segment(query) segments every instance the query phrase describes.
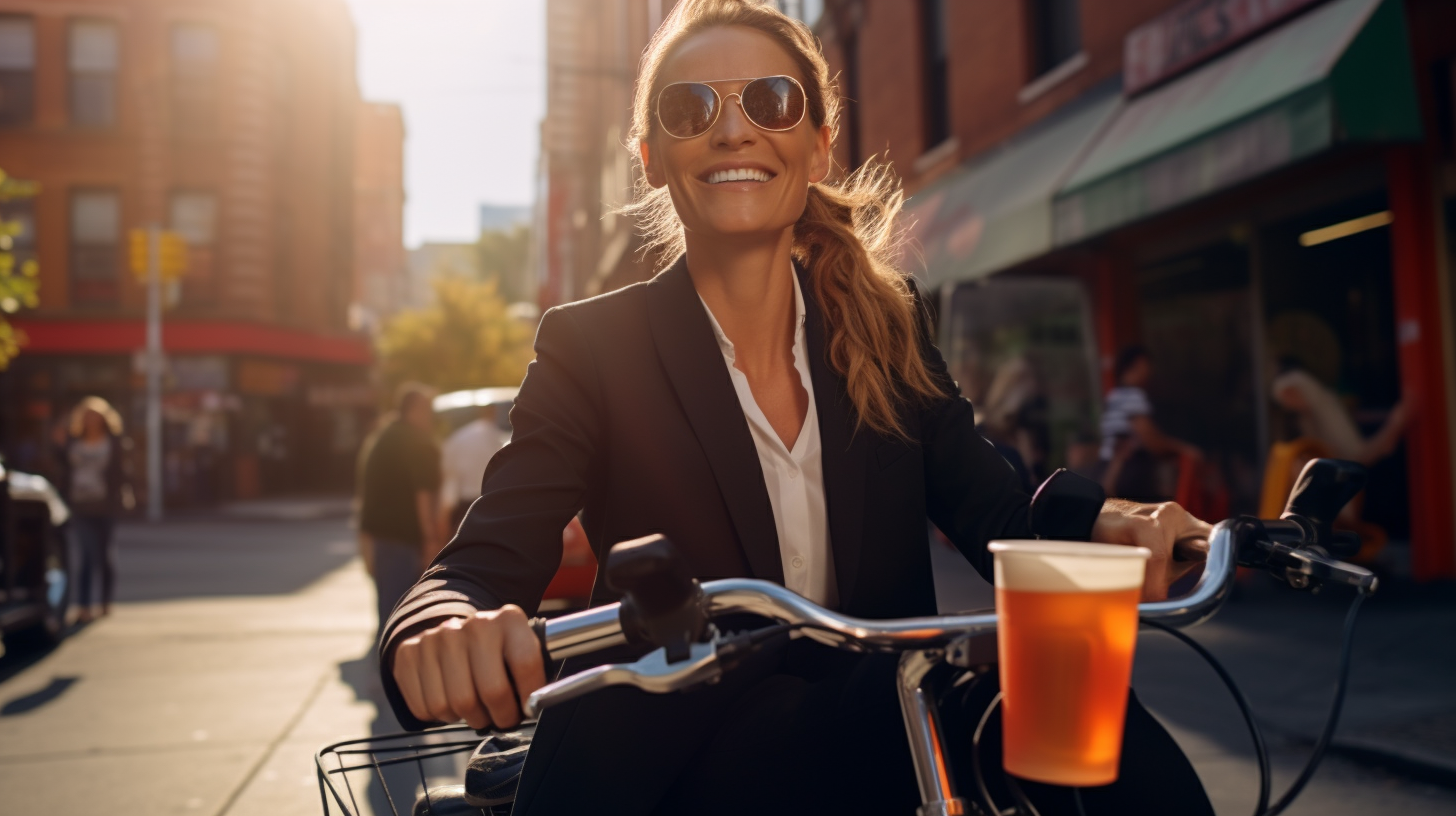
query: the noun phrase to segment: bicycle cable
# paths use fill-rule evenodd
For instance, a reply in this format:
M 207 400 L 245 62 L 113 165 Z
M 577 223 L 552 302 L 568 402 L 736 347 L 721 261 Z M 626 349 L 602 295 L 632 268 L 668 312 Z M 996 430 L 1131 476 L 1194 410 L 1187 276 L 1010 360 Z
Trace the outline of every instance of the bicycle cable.
M 1303 790 L 1317 770 L 1331 742 L 1339 721 L 1347 691 L 1353 651 L 1353 639 L 1357 614 L 1367 594 L 1362 591 L 1355 596 L 1346 615 L 1343 627 L 1340 661 L 1338 666 L 1336 688 L 1324 728 L 1301 773 L 1281 797 L 1270 806 L 1269 802 L 1272 774 L 1266 743 L 1253 715 L 1252 708 L 1224 666 L 1204 647 L 1183 632 L 1156 621 L 1141 618 L 1142 623 L 1173 636 L 1192 648 L 1213 668 L 1233 696 L 1247 725 L 1254 744 L 1260 772 L 1260 790 L 1254 816 L 1277 816 L 1285 810 Z

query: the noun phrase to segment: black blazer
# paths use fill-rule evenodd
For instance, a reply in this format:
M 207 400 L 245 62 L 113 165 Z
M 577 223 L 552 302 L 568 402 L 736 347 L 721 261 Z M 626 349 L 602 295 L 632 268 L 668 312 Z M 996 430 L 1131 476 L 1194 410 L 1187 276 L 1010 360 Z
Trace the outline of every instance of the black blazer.
M 421 728 L 400 700 L 391 672 L 393 645 L 447 618 L 514 603 L 533 614 L 562 557 L 562 530 L 577 511 L 600 563 L 613 543 L 658 532 L 672 539 L 698 578 L 751 577 L 783 582 L 775 522 L 754 442 L 705 312 L 682 259 L 653 280 L 548 311 L 540 323 L 532 362 L 511 412 L 513 440 L 492 458 L 477 498 L 453 539 L 396 609 L 384 630 L 381 661 L 386 689 L 402 725 Z M 828 526 L 841 612 L 870 619 L 935 614 L 936 606 L 926 533 L 928 516 L 985 576 L 990 574 L 986 543 L 995 537 L 1028 537 L 1028 501 L 1011 468 L 976 431 L 971 405 L 958 392 L 922 318 L 922 353 L 943 394 L 931 404 L 902 410 L 908 442 L 857 428 L 844 382 L 826 363 L 824 318 L 800 269 L 806 312 L 806 339 L 820 430 Z M 594 605 L 616 600 L 599 575 L 591 600 Z

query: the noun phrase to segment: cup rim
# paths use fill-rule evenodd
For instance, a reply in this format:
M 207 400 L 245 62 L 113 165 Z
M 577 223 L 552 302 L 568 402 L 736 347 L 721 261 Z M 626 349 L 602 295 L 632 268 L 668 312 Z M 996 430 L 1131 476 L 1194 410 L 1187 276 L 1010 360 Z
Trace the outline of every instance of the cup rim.
M 1146 547 L 1115 544 L 1050 540 L 995 540 L 988 545 L 988 550 L 994 554 L 1010 554 L 1047 555 L 1107 558 L 1127 558 L 1132 557 L 1149 559 L 1153 553 Z

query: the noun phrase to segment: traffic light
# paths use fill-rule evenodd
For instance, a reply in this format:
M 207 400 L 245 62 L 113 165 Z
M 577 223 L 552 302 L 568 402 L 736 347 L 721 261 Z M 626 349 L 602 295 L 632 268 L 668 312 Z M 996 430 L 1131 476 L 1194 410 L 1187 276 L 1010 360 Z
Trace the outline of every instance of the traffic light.
M 159 232 L 159 254 L 158 258 L 160 278 L 164 282 L 178 279 L 186 273 L 188 264 L 188 254 L 186 241 L 180 234 L 170 231 Z M 150 273 L 150 232 L 144 229 L 132 229 L 129 234 L 129 266 L 138 281 L 145 284 Z
M 131 229 L 129 233 L 129 268 L 139 281 L 145 282 L 149 273 L 148 260 L 149 253 L 148 249 L 149 237 L 148 232 L 143 229 Z
M 161 234 L 160 241 L 160 270 L 162 281 L 169 281 L 174 280 L 185 274 L 188 262 L 187 242 L 177 233 L 168 231 Z

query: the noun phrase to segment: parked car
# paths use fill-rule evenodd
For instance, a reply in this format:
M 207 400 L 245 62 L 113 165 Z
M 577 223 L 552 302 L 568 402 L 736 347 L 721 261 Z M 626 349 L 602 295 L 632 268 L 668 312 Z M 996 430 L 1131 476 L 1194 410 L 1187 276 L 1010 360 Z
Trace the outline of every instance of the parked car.
M 70 515 L 69 509 L 49 481 L 41 476 L 8 470 L 0 463 L 0 631 L 5 643 L 13 645 L 20 641 L 52 645 L 64 637 L 69 596 L 69 576 L 63 528 Z
M 545 592 L 541 608 L 546 613 L 567 611 L 586 607 L 596 577 L 597 562 L 580 523 L 574 519 L 563 532 L 563 554 L 560 567 Z M 450 392 L 434 397 L 433 408 L 445 436 L 478 417 L 483 406 L 496 406 L 495 421 L 508 438 L 511 428 L 509 413 L 518 390 L 514 387 L 496 387 Z

